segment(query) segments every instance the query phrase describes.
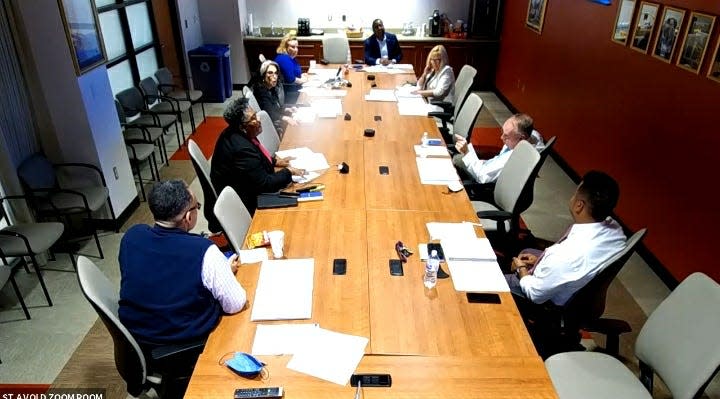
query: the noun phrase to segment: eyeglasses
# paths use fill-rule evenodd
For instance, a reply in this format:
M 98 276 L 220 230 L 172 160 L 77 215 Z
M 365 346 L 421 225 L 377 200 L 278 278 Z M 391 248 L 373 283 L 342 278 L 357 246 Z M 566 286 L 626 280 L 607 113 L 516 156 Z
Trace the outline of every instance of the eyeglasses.
M 277 75 L 277 72 L 275 71 L 268 71 L 267 70 L 266 75 Z
M 413 254 L 413 252 L 411 251 L 406 247 L 404 245 L 401 241 L 399 241 L 395 244 L 395 248 L 399 258 L 403 263 L 407 263 L 407 258 Z
M 197 202 L 194 206 L 190 207 L 187 212 L 189 212 L 193 210 L 200 210 L 202 205 L 200 202 Z

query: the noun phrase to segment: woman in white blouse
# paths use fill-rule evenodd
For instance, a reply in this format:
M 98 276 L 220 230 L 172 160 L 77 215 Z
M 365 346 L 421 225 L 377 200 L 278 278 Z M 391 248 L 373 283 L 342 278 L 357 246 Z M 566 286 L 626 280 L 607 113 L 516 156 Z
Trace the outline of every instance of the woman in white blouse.
M 417 94 L 434 101 L 440 101 L 453 102 L 455 78 L 452 68 L 449 64 L 447 52 L 443 45 L 437 45 L 432 49 L 428 55 L 426 66 L 422 75 L 417 82 L 417 89 L 412 93 Z

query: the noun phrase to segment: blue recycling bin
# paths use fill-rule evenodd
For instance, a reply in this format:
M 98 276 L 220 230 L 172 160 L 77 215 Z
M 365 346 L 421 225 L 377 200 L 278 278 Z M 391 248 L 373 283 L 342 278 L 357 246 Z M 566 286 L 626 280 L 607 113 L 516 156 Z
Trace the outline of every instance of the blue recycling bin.
M 206 102 L 223 102 L 228 98 L 232 96 L 232 83 L 230 59 L 230 46 L 226 44 L 206 44 L 188 52 L 189 60 L 195 87 L 203 91 L 203 97 Z

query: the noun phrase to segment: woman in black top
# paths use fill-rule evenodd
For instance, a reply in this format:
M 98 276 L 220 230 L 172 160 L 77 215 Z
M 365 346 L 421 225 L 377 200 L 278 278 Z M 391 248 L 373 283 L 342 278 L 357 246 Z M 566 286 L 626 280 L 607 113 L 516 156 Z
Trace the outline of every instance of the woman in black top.
M 275 127 L 282 138 L 286 125 L 297 125 L 297 123 L 292 117 L 293 108 L 286 109 L 284 105 L 284 91 L 279 81 L 280 77 L 279 72 L 279 65 L 274 61 L 268 60 L 263 62 L 260 68 L 260 79 L 253 87 L 253 93 L 259 104 L 262 110 L 266 111 L 272 120 Z

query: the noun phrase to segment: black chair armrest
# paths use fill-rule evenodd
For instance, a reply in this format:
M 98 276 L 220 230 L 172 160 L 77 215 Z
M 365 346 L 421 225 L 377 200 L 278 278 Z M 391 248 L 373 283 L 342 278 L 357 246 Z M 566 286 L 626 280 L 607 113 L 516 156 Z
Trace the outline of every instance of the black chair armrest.
M 612 334 L 616 335 L 633 331 L 628 322 L 623 320 L 607 318 L 600 318 L 589 323 L 585 328 L 588 331 L 592 332 L 596 332 L 608 335 L 608 334 Z
M 90 212 L 89 204 L 85 195 L 77 191 L 69 189 L 57 188 L 52 188 L 50 189 L 32 189 L 31 191 L 34 193 L 41 193 L 45 192 L 51 195 L 43 198 L 51 205 L 55 212 L 61 212 L 61 209 L 56 206 L 53 202 L 51 194 L 64 193 L 69 194 L 76 195 L 82 198 L 84 206 L 88 213 Z M 103 180 L 104 183 L 104 177 Z
M 58 163 L 53 165 L 54 169 L 59 169 L 67 167 L 80 167 L 94 170 L 98 175 L 101 180 L 104 187 L 107 187 L 106 181 L 102 172 L 100 168 L 95 165 L 91 164 L 83 163 Z
M 444 121 L 448 121 L 452 118 L 452 114 L 445 112 L 438 112 L 434 111 L 432 112 L 428 112 L 428 116 L 438 118 Z
M 480 183 L 473 181 L 463 181 L 464 187 L 471 201 L 481 201 L 493 203 L 494 199 L 494 195 L 495 183 Z
M 449 102 L 445 101 L 430 101 L 430 104 L 438 106 L 442 108 L 444 112 L 448 113 L 452 113 L 454 109 L 453 105 Z
M 512 214 L 511 212 L 496 210 L 489 211 L 481 211 L 477 212 L 477 216 L 480 218 L 488 219 L 496 221 L 504 221 L 512 218 Z

